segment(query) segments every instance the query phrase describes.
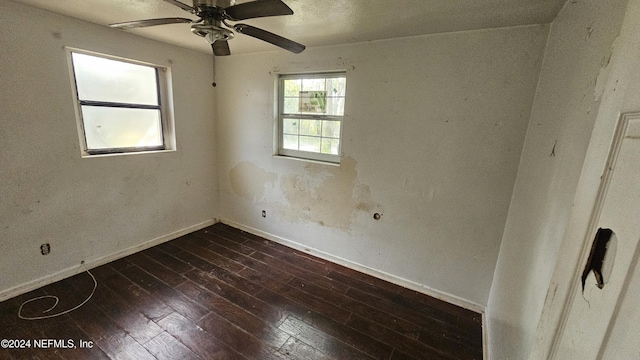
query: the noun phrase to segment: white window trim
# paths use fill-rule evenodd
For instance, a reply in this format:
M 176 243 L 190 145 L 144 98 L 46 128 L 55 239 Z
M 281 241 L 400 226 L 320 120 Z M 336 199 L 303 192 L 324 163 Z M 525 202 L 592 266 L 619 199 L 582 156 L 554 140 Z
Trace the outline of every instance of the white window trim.
M 320 115 L 295 114 L 295 117 L 301 119 L 315 119 L 340 120 L 340 136 L 339 141 L 338 154 L 328 154 L 287 149 L 282 148 L 283 142 L 284 96 L 284 80 L 290 79 L 311 78 L 323 78 L 346 77 L 347 72 L 343 70 L 332 71 L 305 73 L 278 74 L 276 78 L 277 94 L 277 109 L 276 113 L 277 119 L 277 124 L 276 129 L 277 133 L 276 140 L 276 156 L 285 157 L 301 160 L 323 162 L 321 163 L 339 164 L 341 159 L 343 134 L 344 130 L 344 116 Z
M 175 132 L 175 126 L 173 112 L 173 100 L 171 76 L 171 70 L 169 67 L 152 63 L 76 48 L 66 46 L 65 49 L 70 77 L 79 140 L 80 142 L 81 156 L 86 158 L 119 155 L 124 155 L 143 154 L 174 151 L 176 150 Z M 85 134 L 84 123 L 82 116 L 81 102 L 78 96 L 74 69 L 72 57 L 72 53 L 77 53 L 100 57 L 107 59 L 139 65 L 154 67 L 157 71 L 157 83 L 159 95 L 159 102 L 163 142 L 164 146 L 147 148 L 140 147 L 134 148 L 115 148 L 107 151 L 93 152 L 88 151 Z

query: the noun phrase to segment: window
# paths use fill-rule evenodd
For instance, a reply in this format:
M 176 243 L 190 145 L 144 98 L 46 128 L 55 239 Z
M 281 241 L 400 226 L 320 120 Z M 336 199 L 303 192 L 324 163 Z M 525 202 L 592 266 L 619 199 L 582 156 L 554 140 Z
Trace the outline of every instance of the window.
M 323 73 L 316 74 L 282 75 L 279 80 L 278 154 L 293 157 L 339 163 L 340 159 L 342 121 L 344 114 L 346 87 L 346 73 Z
M 77 107 L 79 130 L 81 141 L 85 155 L 137 152 L 172 148 L 169 114 L 166 104 L 169 100 L 168 89 L 167 68 L 129 60 L 117 59 L 105 56 L 70 50 L 70 54 Z

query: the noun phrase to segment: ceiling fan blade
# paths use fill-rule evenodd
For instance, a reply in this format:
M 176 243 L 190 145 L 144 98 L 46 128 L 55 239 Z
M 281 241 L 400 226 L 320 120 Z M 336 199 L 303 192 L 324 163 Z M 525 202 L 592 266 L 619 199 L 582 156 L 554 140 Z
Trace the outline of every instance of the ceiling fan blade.
M 250 25 L 244 24 L 235 24 L 234 29 L 238 32 L 270 43 L 297 54 L 302 52 L 306 47 L 303 45 L 275 34 Z
M 182 18 L 176 17 L 174 18 L 162 18 L 141 20 L 110 24 L 109 25 L 110 27 L 125 30 L 142 27 L 155 26 L 160 25 L 180 23 L 191 23 L 195 21 L 187 18 Z
M 293 11 L 283 2 L 280 0 L 258 0 L 231 6 L 225 9 L 226 14 L 233 20 L 243 20 L 253 18 L 286 15 L 292 15 Z
M 163 0 L 169 3 L 179 7 L 188 12 L 194 14 L 198 11 L 193 7 L 176 0 Z
M 231 54 L 229 46 L 227 41 L 225 40 L 217 40 L 211 44 L 214 55 L 219 56 L 227 56 Z

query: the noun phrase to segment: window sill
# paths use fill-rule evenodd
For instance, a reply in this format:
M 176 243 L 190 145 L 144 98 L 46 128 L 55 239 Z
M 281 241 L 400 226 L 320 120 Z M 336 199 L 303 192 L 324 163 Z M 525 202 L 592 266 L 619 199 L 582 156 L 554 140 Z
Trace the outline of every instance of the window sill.
M 273 155 L 273 158 L 290 160 L 317 164 L 321 165 L 325 165 L 339 167 L 340 163 L 318 160 L 301 158 L 297 157 L 283 155 L 275 154 L 277 155 Z
M 99 158 L 119 156 L 123 156 L 140 155 L 148 154 L 169 153 L 176 152 L 176 149 L 167 149 L 163 150 L 156 150 L 142 151 L 128 152 L 116 153 L 96 154 L 92 154 L 82 153 L 81 158 Z

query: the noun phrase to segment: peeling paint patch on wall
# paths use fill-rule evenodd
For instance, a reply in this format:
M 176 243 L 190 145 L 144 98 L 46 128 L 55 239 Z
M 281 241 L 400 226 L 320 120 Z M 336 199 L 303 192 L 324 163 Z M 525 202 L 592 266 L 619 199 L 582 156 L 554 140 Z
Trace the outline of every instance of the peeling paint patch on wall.
M 380 209 L 380 205 L 373 201 L 371 191 L 368 185 L 359 183 L 357 177 L 356 162 L 353 158 L 345 157 L 342 161 L 340 167 L 328 167 L 316 164 L 308 164 L 303 174 L 290 175 L 284 176 L 281 184 L 283 192 L 287 200 L 286 206 L 281 209 L 283 217 L 293 222 L 312 221 L 324 226 L 348 230 L 358 210 L 368 213 L 375 209 Z M 313 179 L 318 177 L 322 179 L 316 186 L 310 186 Z
M 342 161 L 340 167 L 330 167 L 314 164 L 307 165 L 305 173 L 284 176 L 281 184 L 283 192 L 287 200 L 286 206 L 280 209 L 283 217 L 293 222 L 312 221 L 324 226 L 348 230 L 358 210 L 368 213 L 375 209 L 381 209 L 380 205 L 373 201 L 371 191 L 368 185 L 359 183 L 357 177 L 356 162 L 353 158 L 345 157 Z M 316 185 L 311 187 L 311 181 L 319 176 L 322 180 Z
M 383 213 L 382 206 L 374 201 L 369 186 L 358 181 L 356 166 L 357 162 L 353 158 L 345 157 L 342 161 L 340 167 L 335 167 L 312 163 L 307 164 L 303 172 L 298 174 L 288 174 L 280 176 L 262 169 L 250 162 L 241 162 L 230 171 L 231 186 L 235 194 L 250 201 L 255 201 L 257 205 L 268 204 L 273 210 L 274 216 L 290 222 L 314 222 L 324 226 L 348 230 L 358 212 L 369 214 L 373 212 Z M 265 191 L 269 183 L 275 185 L 271 191 Z

